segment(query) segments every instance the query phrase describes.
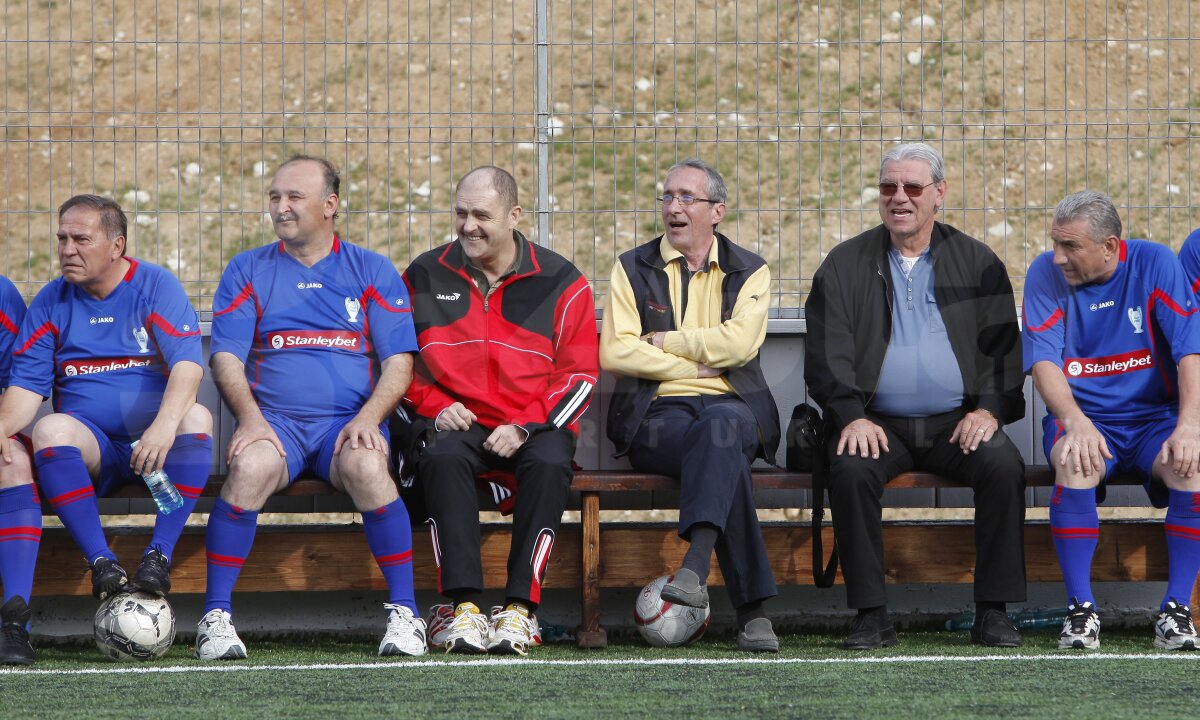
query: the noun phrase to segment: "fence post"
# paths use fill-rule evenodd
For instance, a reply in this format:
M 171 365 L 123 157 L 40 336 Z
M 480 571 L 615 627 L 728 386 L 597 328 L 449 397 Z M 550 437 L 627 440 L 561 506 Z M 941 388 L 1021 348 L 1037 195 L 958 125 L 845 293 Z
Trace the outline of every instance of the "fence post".
M 536 43 L 536 111 L 537 185 L 536 213 L 537 229 L 537 244 L 545 246 L 550 246 L 549 162 L 551 137 L 549 122 L 550 118 L 549 109 L 548 0 L 536 0 L 535 11 Z

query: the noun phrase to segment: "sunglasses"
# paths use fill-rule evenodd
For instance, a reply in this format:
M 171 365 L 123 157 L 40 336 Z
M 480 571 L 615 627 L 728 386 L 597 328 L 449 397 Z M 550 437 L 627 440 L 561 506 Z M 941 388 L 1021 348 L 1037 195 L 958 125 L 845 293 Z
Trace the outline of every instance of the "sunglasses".
M 910 198 L 919 198 L 923 193 L 925 189 L 936 184 L 936 182 L 932 182 L 925 184 L 912 183 L 880 182 L 878 185 L 878 189 L 882 197 L 893 197 L 902 186 L 906 196 Z

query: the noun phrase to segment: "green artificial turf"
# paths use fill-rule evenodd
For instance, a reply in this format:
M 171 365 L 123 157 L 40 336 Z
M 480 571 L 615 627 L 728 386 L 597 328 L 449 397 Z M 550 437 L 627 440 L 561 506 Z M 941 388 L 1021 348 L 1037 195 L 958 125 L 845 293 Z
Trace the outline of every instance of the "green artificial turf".
M 379 659 L 372 641 L 318 639 L 251 642 L 249 660 L 215 664 L 193 661 L 185 644 L 155 664 L 119 664 L 101 660 L 92 646 L 42 646 L 32 673 L 18 669 L 0 673 L 0 716 L 25 718 L 58 717 L 270 718 L 275 717 L 602 717 L 643 716 L 654 718 L 773 716 L 835 718 L 1112 718 L 1194 717 L 1190 707 L 1200 685 L 1200 654 L 1178 655 L 1154 651 L 1147 632 L 1114 631 L 1103 634 L 1103 655 L 1136 655 L 1118 658 L 1058 651 L 1054 633 L 1027 633 L 1025 648 L 1002 651 L 971 646 L 963 633 L 902 633 L 900 646 L 871 654 L 841 651 L 839 635 L 786 635 L 780 655 L 748 656 L 736 651 L 731 637 L 706 638 L 691 649 L 652 650 L 631 639 L 620 639 L 606 650 L 583 651 L 566 644 L 536 648 L 528 662 L 433 654 L 422 659 Z

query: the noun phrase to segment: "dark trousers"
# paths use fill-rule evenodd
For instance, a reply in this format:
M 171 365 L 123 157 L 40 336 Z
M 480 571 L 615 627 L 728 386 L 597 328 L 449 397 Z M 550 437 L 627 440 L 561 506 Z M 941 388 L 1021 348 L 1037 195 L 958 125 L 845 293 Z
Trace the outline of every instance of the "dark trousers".
M 829 494 L 849 608 L 868 608 L 886 604 L 882 523 L 882 494 L 887 481 L 904 472 L 917 469 L 942 475 L 974 489 L 975 507 L 976 576 L 973 595 L 977 602 L 1020 602 L 1026 598 L 1023 532 L 1024 524 L 1024 463 L 1017 448 L 1001 430 L 968 455 L 948 440 L 964 412 L 958 411 L 925 418 L 868 417 L 884 429 L 890 450 L 877 460 L 862 456 L 836 455 L 837 435 L 830 438 Z M 930 548 L 929 562 L 937 563 L 937 548 Z
M 457 591 L 481 591 L 484 586 L 480 553 L 481 535 L 475 478 L 492 469 L 514 472 L 517 482 L 506 590 L 506 597 L 539 604 L 541 582 L 569 495 L 576 436 L 564 429 L 534 433 L 511 458 L 500 458 L 481 447 L 491 431 L 474 424 L 469 430 L 429 433 L 417 463 L 416 474 L 424 490 L 439 568 L 439 589 L 448 596 Z
M 679 535 L 686 538 L 691 527 L 700 521 L 715 526 L 720 532 L 715 548 L 718 561 L 730 597 L 735 607 L 774 596 L 777 592 L 762 537 L 754 502 L 750 469 L 759 443 L 757 424 L 748 406 L 736 396 L 711 396 L 664 397 L 653 401 L 630 449 L 629 457 L 636 470 L 678 477 L 681 485 Z

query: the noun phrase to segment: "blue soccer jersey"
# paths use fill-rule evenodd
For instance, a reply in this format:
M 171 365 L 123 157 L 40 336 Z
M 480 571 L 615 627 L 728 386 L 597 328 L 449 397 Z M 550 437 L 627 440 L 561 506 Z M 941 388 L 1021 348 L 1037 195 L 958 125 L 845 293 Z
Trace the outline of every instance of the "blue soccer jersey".
M 309 269 L 285 252 L 282 242 L 241 253 L 232 260 L 222 275 L 213 305 L 212 352 L 229 352 L 245 363 L 247 380 L 261 408 L 300 418 L 356 414 L 367 400 L 378 377 L 379 363 L 395 354 L 417 351 L 408 295 L 398 272 L 387 258 L 335 238 L 332 252 Z
M 1185 240 L 1180 250 L 1179 259 L 1182 265 L 1188 282 L 1193 293 L 1200 293 L 1200 228 L 1192 231 Z
M 1061 368 L 1082 411 L 1095 421 L 1123 422 L 1147 420 L 1171 415 L 1178 404 L 1176 364 L 1186 355 L 1200 352 L 1200 329 L 1195 302 L 1178 260 L 1167 246 L 1146 241 L 1130 240 L 1121 242 L 1117 269 L 1107 281 L 1071 287 L 1053 261 L 1053 252 L 1044 253 L 1033 262 L 1026 277 L 1023 314 L 1023 360 L 1026 373 L 1039 361 L 1049 361 Z
M 26 307 L 24 301 L 19 292 L 10 280 L 6 277 L 0 275 L 0 392 L 8 386 L 12 362 L 12 353 L 20 326 L 26 313 Z
M 170 369 L 183 360 L 202 366 L 202 347 L 197 315 L 178 280 L 163 268 L 128 257 L 130 268 L 118 286 L 101 301 L 61 278 L 51 281 L 33 300 L 22 324 L 14 353 L 10 384 L 54 399 L 55 411 L 84 416 L 111 438 L 126 441 L 139 437 L 157 416 Z

